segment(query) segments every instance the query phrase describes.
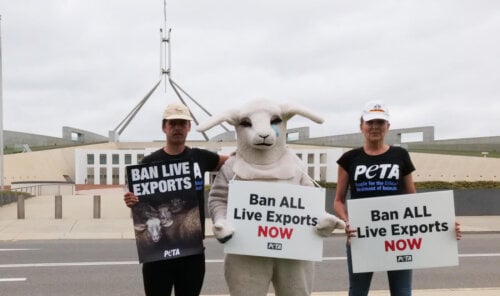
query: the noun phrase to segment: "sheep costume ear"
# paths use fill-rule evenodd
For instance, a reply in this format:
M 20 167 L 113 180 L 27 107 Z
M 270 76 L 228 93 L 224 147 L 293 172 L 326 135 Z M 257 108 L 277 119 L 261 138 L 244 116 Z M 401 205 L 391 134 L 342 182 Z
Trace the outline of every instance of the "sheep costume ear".
M 229 124 L 234 126 L 238 124 L 238 118 L 239 110 L 235 109 L 230 109 L 218 115 L 212 117 L 206 122 L 199 125 L 196 130 L 200 132 L 203 132 L 221 123 L 226 122 Z
M 282 112 L 283 118 L 286 122 L 287 121 L 295 115 L 300 115 L 310 120 L 319 124 L 323 123 L 325 121 L 322 117 L 315 113 L 311 110 L 303 106 L 297 104 L 289 103 L 280 104 L 280 105 Z
M 285 103 L 281 104 L 277 104 L 274 106 L 278 106 L 283 120 L 287 121 L 291 118 L 296 115 L 300 115 L 313 121 L 320 124 L 324 121 L 322 117 L 315 113 L 311 110 L 303 106 L 297 104 L 289 103 Z M 248 110 L 248 108 L 242 108 L 240 109 L 231 109 L 211 118 L 206 122 L 201 124 L 197 127 L 197 131 L 202 132 L 207 130 L 221 123 L 226 122 L 231 125 L 235 126 L 238 125 L 239 121 L 242 116 L 242 110 Z M 270 102 L 269 100 L 256 100 L 246 105 L 258 106 L 262 104 L 267 107 Z

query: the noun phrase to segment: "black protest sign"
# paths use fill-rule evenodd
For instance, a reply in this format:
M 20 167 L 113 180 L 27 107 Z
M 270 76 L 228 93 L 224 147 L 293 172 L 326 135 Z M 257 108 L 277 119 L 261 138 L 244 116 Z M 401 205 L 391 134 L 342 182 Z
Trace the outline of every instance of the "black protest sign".
M 159 162 L 137 165 L 127 166 L 127 176 L 129 191 L 139 197 L 139 202 L 132 209 L 134 227 L 140 263 L 170 259 L 203 253 L 203 236 L 201 226 L 198 200 L 196 190 L 202 177 L 197 163 L 193 163 L 191 159 L 182 159 L 174 161 Z

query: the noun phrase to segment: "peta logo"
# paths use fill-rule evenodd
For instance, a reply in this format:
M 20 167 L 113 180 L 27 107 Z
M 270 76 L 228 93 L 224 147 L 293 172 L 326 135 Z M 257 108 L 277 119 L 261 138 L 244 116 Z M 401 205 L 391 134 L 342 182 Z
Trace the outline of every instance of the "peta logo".
M 397 256 L 397 262 L 400 263 L 410 262 L 414 261 L 412 259 L 412 255 L 401 255 Z
M 360 165 L 356 166 L 354 180 L 357 181 L 359 176 L 364 175 L 367 180 L 372 179 L 376 177 L 380 179 L 398 179 L 399 175 L 399 165 L 395 164 L 377 164 L 372 166 Z
M 282 245 L 283 244 L 279 243 L 268 242 L 267 245 L 267 249 L 272 250 L 282 250 Z

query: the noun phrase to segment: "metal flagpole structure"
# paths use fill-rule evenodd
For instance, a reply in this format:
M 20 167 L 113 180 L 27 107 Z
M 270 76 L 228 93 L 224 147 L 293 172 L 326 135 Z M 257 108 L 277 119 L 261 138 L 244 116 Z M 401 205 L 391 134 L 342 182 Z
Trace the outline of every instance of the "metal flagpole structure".
M 183 95 L 190 99 L 195 104 L 204 112 L 208 115 L 213 116 L 204 107 L 183 89 L 176 83 L 172 79 L 171 45 L 171 28 L 167 29 L 166 6 L 166 0 L 164 0 L 164 21 L 163 28 L 160 28 L 160 79 L 146 95 L 131 111 L 116 127 L 114 130 L 109 131 L 109 140 L 115 142 L 119 141 L 119 137 L 146 102 L 155 91 L 159 85 L 163 80 L 165 83 L 165 93 L 167 90 L 167 79 L 177 97 L 183 104 L 187 106 L 195 123 L 199 125 L 198 119 L 193 113 L 183 96 Z M 206 141 L 210 141 L 206 133 L 206 132 L 201 132 Z M 220 126 L 226 131 L 230 131 L 221 123 Z
M 204 112 L 209 116 L 213 115 L 206 109 L 196 100 L 183 89 L 172 79 L 172 74 L 171 43 L 171 33 L 172 29 L 170 27 L 167 32 L 166 6 L 166 0 L 164 0 L 164 27 L 163 34 L 168 34 L 162 36 L 162 47 L 163 57 L 162 61 L 165 63 L 162 66 L 162 73 L 166 78 L 177 96 L 181 102 L 189 108 L 192 117 L 194 122 L 198 125 L 199 123 L 197 117 L 193 113 L 186 102 L 183 96 L 184 95 L 188 98 L 195 104 Z M 206 132 L 201 132 L 206 141 L 210 141 L 206 133 Z M 219 124 L 225 131 L 230 131 L 223 124 Z M 166 88 L 166 80 L 165 82 L 165 90 Z

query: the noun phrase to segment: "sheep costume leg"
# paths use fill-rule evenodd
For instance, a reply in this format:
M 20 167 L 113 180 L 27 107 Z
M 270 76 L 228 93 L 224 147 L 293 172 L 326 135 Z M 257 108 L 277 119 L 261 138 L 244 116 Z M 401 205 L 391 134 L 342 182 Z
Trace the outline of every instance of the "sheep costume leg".
M 300 159 L 286 147 L 286 121 L 297 114 L 301 115 L 318 123 L 322 122 L 321 118 L 303 107 L 290 104 L 278 104 L 268 100 L 253 101 L 238 109 L 228 111 L 206 123 L 198 127 L 198 131 L 204 131 L 224 121 L 235 126 L 237 137 L 237 149 L 235 154 L 229 158 L 218 173 L 209 195 L 208 206 L 214 225 L 213 230 L 216 237 L 219 241 L 224 242 L 230 239 L 234 230 L 226 221 L 227 211 L 228 187 L 229 181 L 233 179 L 287 183 L 308 186 L 313 186 L 309 177 L 303 173 L 306 169 Z M 314 272 L 314 263 L 310 261 L 229 254 L 225 256 L 225 277 L 231 296 L 266 296 L 272 281 L 277 296 L 303 296 L 310 295 L 312 291 Z M 342 221 L 332 215 L 327 214 L 317 223 L 322 227 L 317 229 L 318 234 L 330 234 L 333 229 L 345 226 Z
M 310 261 L 294 260 L 241 255 L 227 254 L 225 258 L 224 267 L 225 277 L 229 290 L 231 296 L 265 296 L 268 292 L 270 284 L 272 281 L 276 296 L 282 296 L 288 295 L 295 296 L 309 296 L 312 292 L 314 267 L 314 263 Z

